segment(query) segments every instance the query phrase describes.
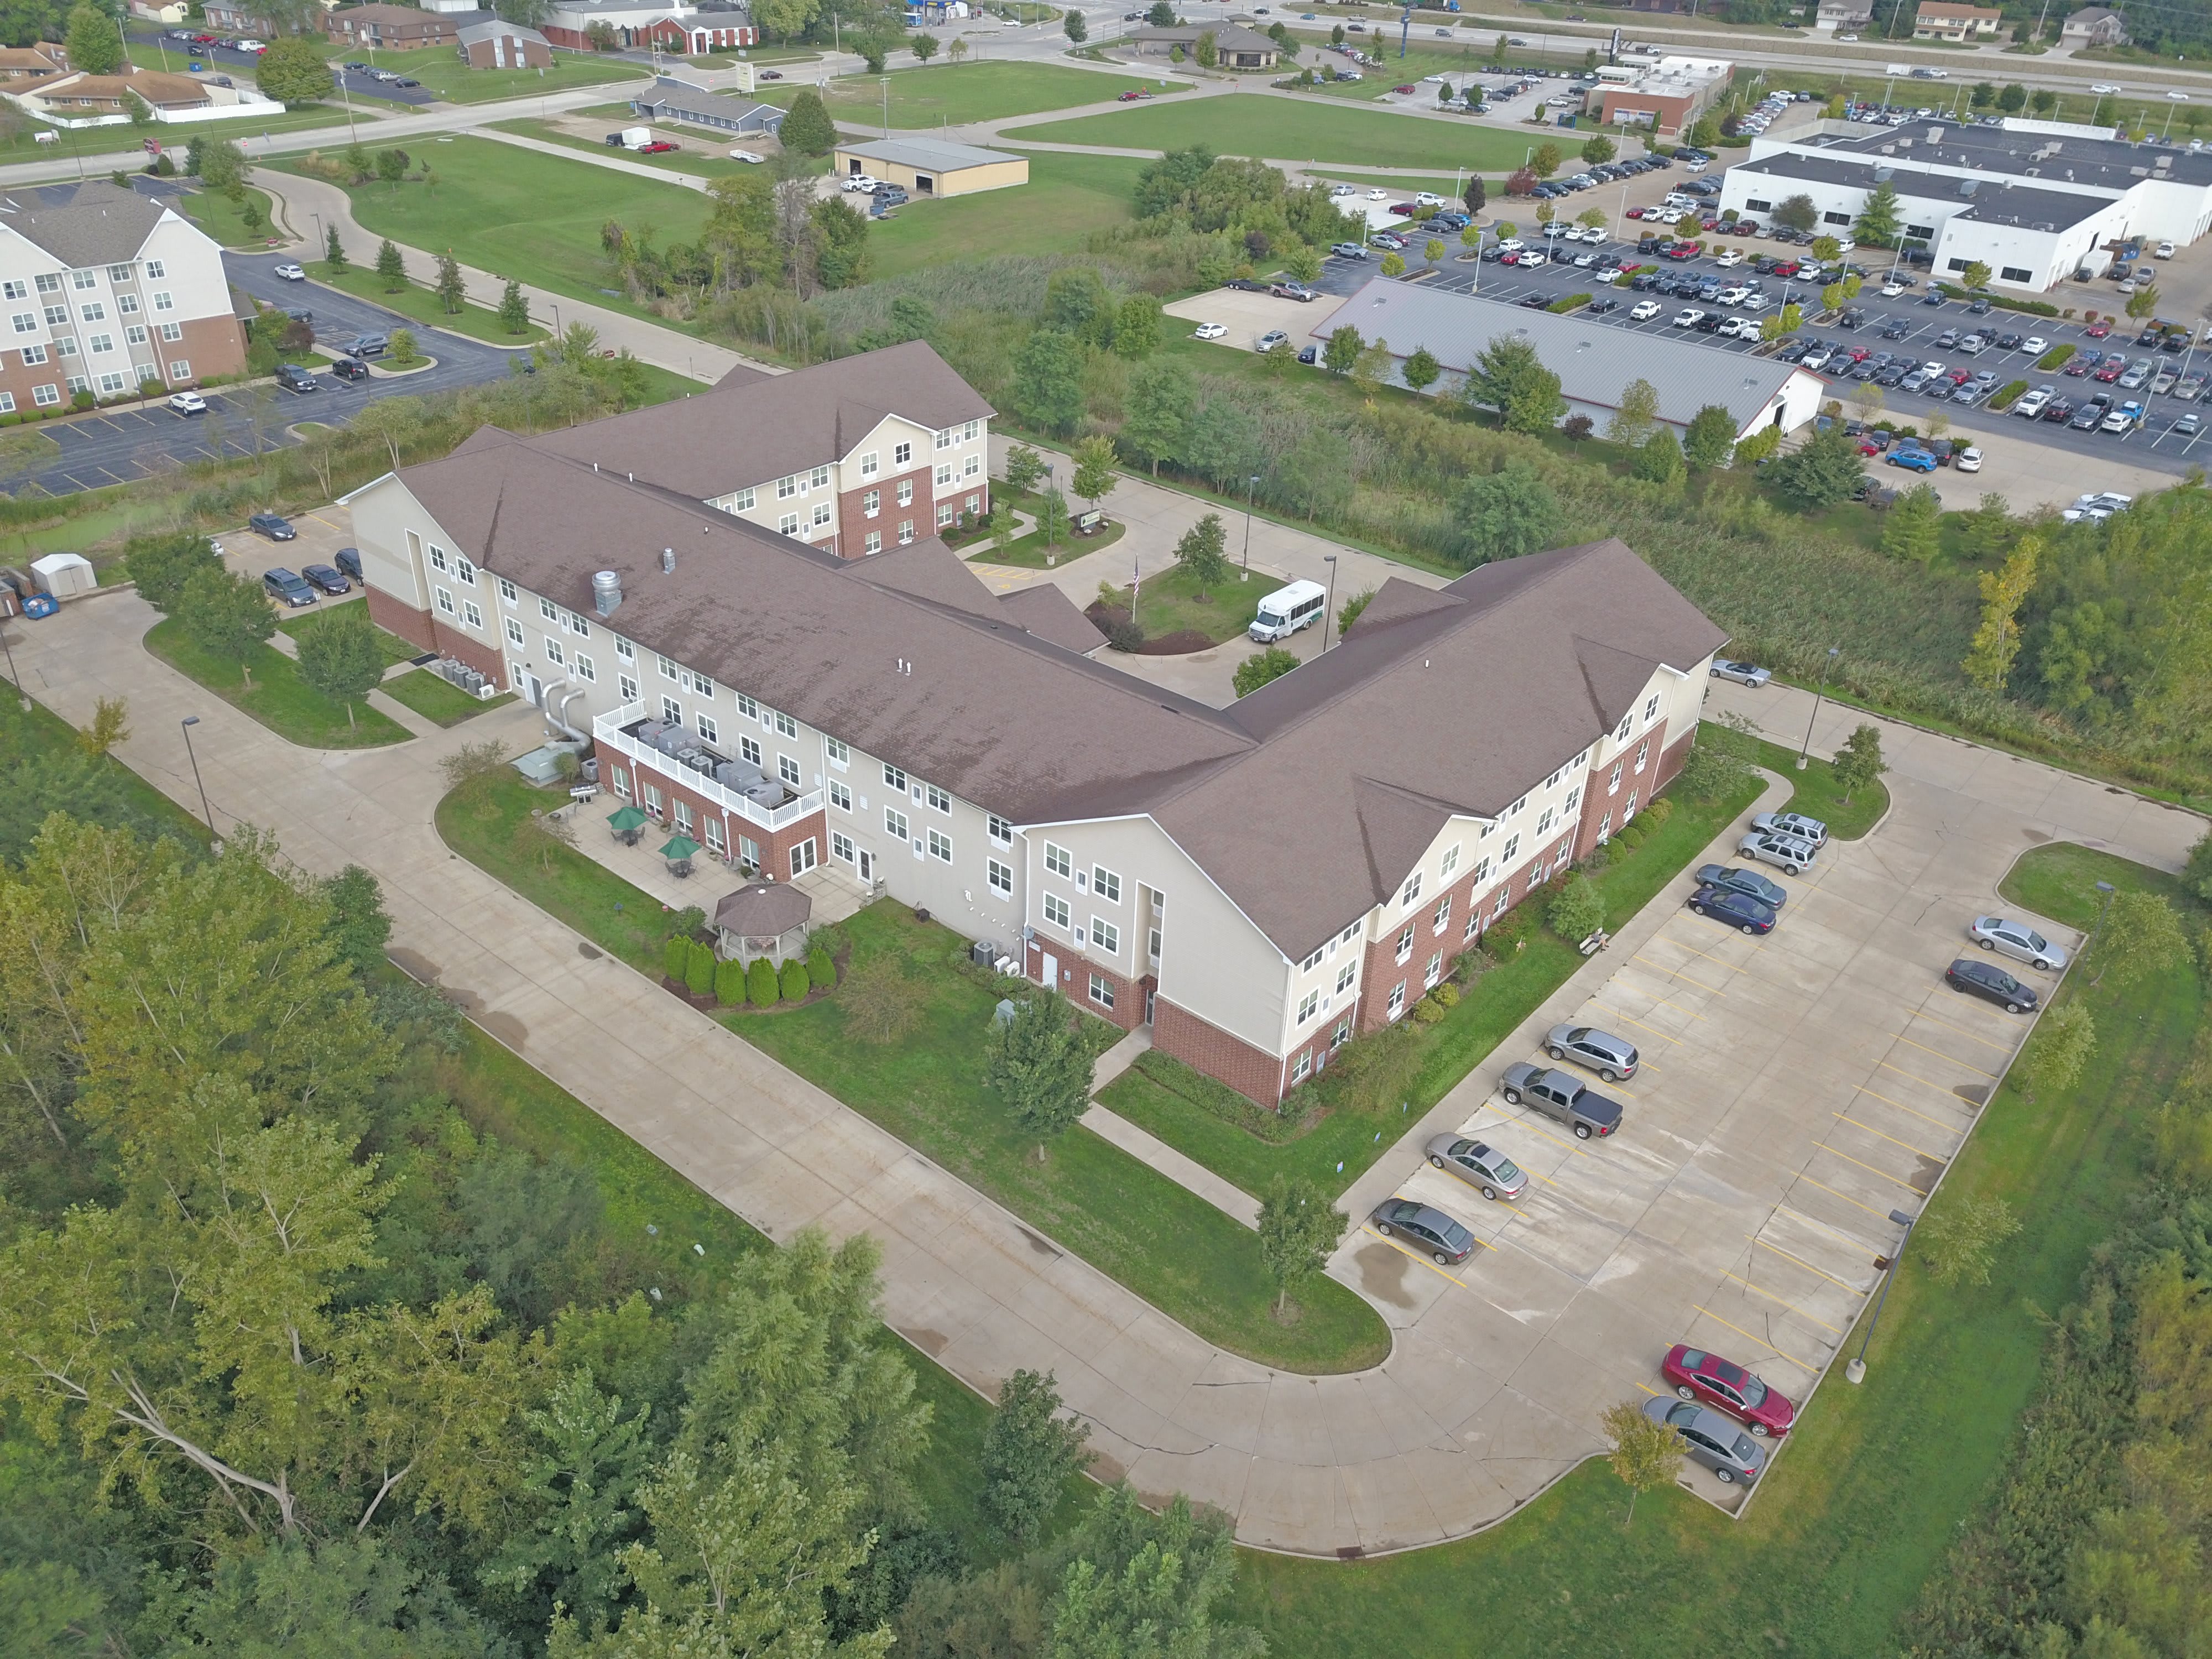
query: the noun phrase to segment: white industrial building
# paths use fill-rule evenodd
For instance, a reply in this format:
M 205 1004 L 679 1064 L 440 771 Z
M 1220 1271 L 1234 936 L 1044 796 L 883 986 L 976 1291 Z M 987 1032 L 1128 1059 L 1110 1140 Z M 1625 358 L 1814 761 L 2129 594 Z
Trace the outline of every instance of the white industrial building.
M 1869 196 L 1886 180 L 1898 192 L 1904 236 L 1929 252 L 1936 275 L 1954 278 L 1978 262 L 1990 267 L 1994 287 L 2042 293 L 2083 266 L 2100 272 L 2110 261 L 2109 245 L 2128 238 L 2189 245 L 2212 229 L 2212 155 L 2200 144 L 2130 143 L 2100 127 L 2009 118 L 1995 125 L 1923 120 L 1893 130 L 1824 122 L 1814 133 L 1782 140 L 1754 139 L 1749 159 L 1728 169 L 1720 204 L 1762 222 L 1790 196 L 1809 198 L 1825 229 L 1847 234 Z

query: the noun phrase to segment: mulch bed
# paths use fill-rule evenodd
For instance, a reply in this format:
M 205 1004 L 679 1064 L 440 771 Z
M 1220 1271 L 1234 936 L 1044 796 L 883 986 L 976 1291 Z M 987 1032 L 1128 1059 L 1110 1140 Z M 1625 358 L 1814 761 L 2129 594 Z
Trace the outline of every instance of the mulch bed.
M 1218 642 L 1196 629 L 1184 629 L 1166 635 L 1145 637 L 1134 654 L 1159 655 L 1180 655 L 1212 648 Z M 1085 611 L 1085 615 L 1102 633 L 1109 632 L 1109 623 L 1118 628 L 1127 626 L 1129 613 L 1126 607 L 1109 606 L 1095 600 Z

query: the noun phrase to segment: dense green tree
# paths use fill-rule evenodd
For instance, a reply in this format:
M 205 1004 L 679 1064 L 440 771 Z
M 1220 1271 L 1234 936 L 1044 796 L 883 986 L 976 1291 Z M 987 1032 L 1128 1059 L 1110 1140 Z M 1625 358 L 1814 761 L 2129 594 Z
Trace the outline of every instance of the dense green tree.
M 918 32 L 910 36 L 908 43 L 918 63 L 924 65 L 937 53 L 939 43 L 935 37 L 923 32 Z
M 1613 141 L 1601 133 L 1585 141 L 1580 151 L 1582 160 L 1593 166 L 1612 162 L 1618 152 Z
M 1471 404 L 1498 410 L 1505 429 L 1537 436 L 1548 432 L 1566 410 L 1559 377 L 1544 367 L 1532 342 L 1509 335 L 1498 337 L 1480 355 L 1462 388 L 1462 395 Z
M 1322 363 L 1330 373 L 1340 375 L 1348 374 L 1355 366 L 1364 348 L 1364 343 L 1356 327 L 1347 324 L 1339 326 L 1326 337 L 1321 355 Z
M 2016 114 L 2027 106 L 2028 100 L 2027 89 L 2021 83 L 2014 82 L 2004 85 L 1997 98 L 1997 107 L 2006 114 Z
M 1074 465 L 1071 483 L 1072 492 L 1095 509 L 1097 503 L 1110 493 L 1116 485 L 1115 455 L 1112 441 L 1101 434 L 1079 441 L 1073 449 Z
M 1832 758 L 1835 781 L 1843 791 L 1843 804 L 1848 805 L 1853 794 L 1861 789 L 1871 787 L 1888 769 L 1882 755 L 1880 728 L 1870 723 L 1860 723 Z
M 125 568 L 141 598 L 163 615 L 174 614 L 179 604 L 184 588 L 190 578 L 202 570 L 222 571 L 222 561 L 209 538 L 195 532 L 176 532 L 132 538 L 125 545 Z
M 1810 197 L 1801 193 L 1784 198 L 1773 210 L 1771 216 L 1773 223 L 1802 234 L 1811 231 L 1819 222 L 1818 211 Z
M 1681 447 L 1672 426 L 1660 425 L 1637 451 L 1631 466 L 1633 476 L 1643 481 L 1666 485 L 1680 483 L 1686 471 Z
M 349 605 L 321 619 L 315 627 L 302 631 L 295 642 L 301 677 L 313 690 L 346 706 L 349 726 L 355 723 L 354 704 L 381 681 L 386 665 L 374 625 L 369 620 L 365 605 Z
M 1820 511 L 1851 499 L 1864 475 L 1856 441 L 1846 434 L 1840 422 L 1834 422 L 1789 455 L 1778 459 L 1765 470 L 1769 480 L 1809 513 Z
M 400 292 L 406 285 L 407 281 L 401 252 L 394 242 L 386 237 L 380 243 L 375 268 L 384 291 L 389 293 Z
M 801 89 L 794 98 L 779 129 L 778 137 L 787 151 L 814 157 L 828 154 L 836 143 L 836 128 L 819 94 L 811 88 Z
M 1073 335 L 1056 329 L 1041 328 L 1033 331 L 1016 355 L 1010 401 L 1024 422 L 1040 430 L 1057 434 L 1072 431 L 1080 421 L 1085 409 L 1083 386 L 1085 351 Z
M 1151 295 L 1133 295 L 1123 301 L 1115 314 L 1112 331 L 1113 349 L 1117 356 L 1132 360 L 1144 359 L 1158 349 L 1162 337 L 1161 310 L 1158 300 Z
M 1942 501 L 1931 486 L 1923 483 L 1904 491 L 1893 504 L 1885 518 L 1881 539 L 1883 552 L 1923 565 L 1930 562 L 1940 549 Z
M 1291 653 L 1278 646 L 1270 646 L 1262 651 L 1250 655 L 1239 664 L 1233 675 L 1233 687 L 1238 698 L 1249 696 L 1267 684 L 1296 668 L 1299 659 Z
M 330 912 L 325 931 L 337 955 L 358 975 L 366 977 L 385 967 L 392 923 L 384 908 L 380 884 L 372 873 L 357 865 L 349 864 L 336 875 L 322 879 L 317 887 Z
M 826 199 L 813 203 L 809 213 L 816 234 L 815 276 L 824 289 L 832 289 L 855 287 L 866 282 L 868 272 L 870 222 L 866 216 L 849 210 L 840 200 Z
M 1277 1312 L 1284 1311 L 1291 1290 L 1320 1270 L 1342 1238 L 1348 1221 L 1322 1186 L 1304 1177 L 1279 1175 L 1273 1179 L 1261 1200 L 1257 1225 L 1261 1259 L 1278 1292 Z
M 1197 597 L 1204 601 L 1211 590 L 1227 580 L 1231 567 L 1225 553 L 1225 530 L 1218 513 L 1206 513 L 1178 541 L 1174 551 L 1176 562 L 1194 585 Z
M 1484 180 L 1479 174 L 1470 175 L 1463 189 L 1462 199 L 1470 216 L 1479 216 L 1486 206 L 1486 187 Z
M 332 73 L 318 44 L 319 33 L 313 40 L 305 35 L 283 35 L 273 40 L 260 57 L 256 70 L 256 86 L 266 96 L 292 107 L 311 104 L 328 95 L 334 85 Z
M 1054 1374 L 1018 1369 L 1001 1384 L 998 1406 L 986 1430 L 980 1459 L 984 1484 L 981 1508 L 1000 1533 L 1019 1545 L 1034 1541 L 1057 1507 L 1067 1481 L 1083 1471 L 1094 1456 L 1086 1448 L 1090 1425 L 1072 1414 L 1063 1416 Z
M 1425 392 L 1440 378 L 1443 372 L 1441 364 L 1425 347 L 1419 347 L 1407 358 L 1401 373 L 1405 383 L 1415 392 Z
M 274 635 L 276 618 L 265 597 L 260 582 L 249 575 L 229 573 L 218 567 L 198 570 L 185 580 L 177 602 L 176 616 L 194 643 L 209 653 L 239 664 L 244 678 L 251 682 L 247 665 L 255 650 Z
M 1071 8 L 1064 15 L 1063 23 L 1064 33 L 1071 43 L 1079 46 L 1087 41 L 1087 27 L 1083 14 L 1078 9 Z
M 1528 161 L 1528 168 L 1540 181 L 1549 179 L 1559 170 L 1563 157 L 1558 145 L 1546 142 L 1535 146 Z
M 1047 1143 L 1072 1126 L 1088 1107 L 1092 1070 L 1090 1053 L 1075 1025 L 1073 1011 L 1055 990 L 1041 989 L 1018 1002 L 1012 1018 L 994 1022 L 986 1046 L 985 1083 L 1000 1097 L 1017 1123 L 1038 1139 L 1040 1162 L 1045 1158 Z
M 1075 1560 L 1066 1570 L 1046 1650 L 1054 1659 L 1108 1659 L 1114 1656 L 1173 1656 L 1175 1659 L 1260 1659 L 1266 1645 L 1256 1631 L 1215 1622 L 1214 1611 L 1234 1587 L 1235 1559 L 1228 1519 L 1215 1513 L 1197 1515 L 1180 1495 L 1158 1516 L 1146 1510 L 1125 1485 L 1103 1492 L 1074 1542 Z
M 528 301 L 519 281 L 509 279 L 505 285 L 497 313 L 504 331 L 507 333 L 520 335 L 527 331 L 531 326 Z
M 1726 465 L 1734 448 L 1736 428 L 1735 417 L 1724 405 L 1709 404 L 1700 408 L 1685 429 L 1682 443 L 1683 454 L 1689 465 L 1701 471 L 1713 470 Z
M 1565 528 L 1565 516 L 1556 495 L 1531 465 L 1519 461 L 1498 472 L 1471 475 L 1463 485 L 1455 505 L 1456 534 L 1452 551 L 1455 561 L 1472 566 L 1522 556 L 1557 544 Z
M 1630 381 L 1621 392 L 1620 402 L 1607 422 L 1605 435 L 1608 441 L 1632 449 L 1643 445 L 1650 435 L 1658 418 L 1659 402 L 1657 389 L 1647 380 L 1639 377 Z
M 2190 945 L 2172 904 L 2159 893 L 2141 890 L 2119 892 L 2111 898 L 2097 932 L 2093 957 L 2096 972 L 2091 984 L 2100 986 L 2109 975 L 2122 990 L 2153 975 L 2179 970 L 2191 960 Z
M 1901 210 L 1895 185 L 1885 178 L 1869 194 L 1854 224 L 1854 240 L 1863 245 L 1884 247 L 1896 247 L 1902 228 Z
M 124 64 L 124 44 L 118 21 L 100 7 L 80 3 L 69 13 L 64 41 L 71 70 L 95 76 L 115 75 Z
M 1137 457 L 1148 462 L 1156 477 L 1161 459 L 1180 459 L 1196 404 L 1197 387 L 1194 375 L 1187 365 L 1173 360 L 1151 359 L 1140 364 L 1130 375 L 1121 440 Z

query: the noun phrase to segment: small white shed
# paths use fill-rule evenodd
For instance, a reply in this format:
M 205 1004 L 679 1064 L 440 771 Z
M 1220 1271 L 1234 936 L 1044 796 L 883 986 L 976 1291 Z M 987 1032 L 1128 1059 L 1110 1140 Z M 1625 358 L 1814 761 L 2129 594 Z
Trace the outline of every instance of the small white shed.
M 80 554 L 63 552 L 47 555 L 32 562 L 30 568 L 35 586 L 58 600 L 66 600 L 94 592 L 99 585 L 93 564 Z

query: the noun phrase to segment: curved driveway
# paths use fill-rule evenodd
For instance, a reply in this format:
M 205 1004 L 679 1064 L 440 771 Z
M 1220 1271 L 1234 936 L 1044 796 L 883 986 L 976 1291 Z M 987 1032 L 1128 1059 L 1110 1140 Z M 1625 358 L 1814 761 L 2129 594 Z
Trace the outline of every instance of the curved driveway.
M 2051 837 L 2079 838 L 2169 867 L 2179 864 L 2202 822 L 2039 766 L 1891 726 L 1895 811 L 1874 837 L 1838 852 L 1765 945 L 1692 928 L 1663 896 L 1536 1018 L 1539 1024 L 1591 1002 L 1636 1020 L 1654 1066 L 1638 1084 L 1623 1135 L 1584 1149 L 1488 1102 L 1486 1064 L 1346 1195 L 1360 1209 L 1401 1180 L 1429 1181 L 1416 1146 L 1431 1126 L 1479 1121 L 1553 1185 L 1510 1218 L 1460 1204 L 1497 1246 L 1448 1278 L 1357 1231 L 1330 1270 L 1374 1300 L 1399 1339 L 1386 1364 L 1357 1376 L 1293 1376 L 1218 1351 L 833 1099 L 597 951 L 442 846 L 432 824 L 441 752 L 492 735 L 519 748 L 536 739 L 532 714 L 512 708 L 391 749 L 342 754 L 296 750 L 157 664 L 139 644 L 151 611 L 129 592 L 69 605 L 56 619 L 10 630 L 28 688 L 69 720 L 88 720 L 97 696 L 126 696 L 139 714 L 121 757 L 181 803 L 198 804 L 168 710 L 199 713 L 198 758 L 219 818 L 272 827 L 294 860 L 316 872 L 357 860 L 381 878 L 395 919 L 394 956 L 462 994 L 483 1027 L 773 1237 L 812 1224 L 883 1240 L 885 1316 L 895 1330 L 986 1394 L 1015 1367 L 1055 1368 L 1070 1405 L 1093 1421 L 1104 1468 L 1154 1495 L 1181 1490 L 1230 1510 L 1248 1544 L 1322 1557 L 1414 1547 L 1465 1534 L 1503 1517 L 1600 1446 L 1595 1409 L 1651 1381 L 1656 1345 L 1724 1321 L 1734 1349 L 1820 1364 L 1873 1279 L 1862 1244 L 1887 1242 L 1875 1212 L 1917 1202 L 1972 1121 L 1971 1104 L 1879 1080 L 1887 1065 L 1933 1084 L 1992 1073 L 2016 1031 L 1924 988 L 2011 857 Z M 1803 719 L 1802 694 L 1777 690 L 1749 707 L 1782 728 Z M 1856 716 L 1830 709 L 1815 743 L 1831 748 Z M 1910 1024 L 1927 1003 L 1962 1039 Z M 1788 1077 L 1793 1114 L 1772 1112 L 1776 1077 Z M 1913 1117 L 1884 1116 L 1868 1092 L 1904 1102 Z M 1763 1292 L 1791 1305 L 1745 1310 Z M 1531 1052 L 1518 1035 L 1498 1061 Z

